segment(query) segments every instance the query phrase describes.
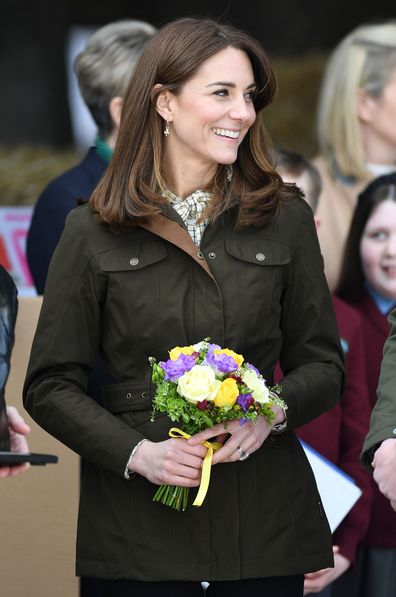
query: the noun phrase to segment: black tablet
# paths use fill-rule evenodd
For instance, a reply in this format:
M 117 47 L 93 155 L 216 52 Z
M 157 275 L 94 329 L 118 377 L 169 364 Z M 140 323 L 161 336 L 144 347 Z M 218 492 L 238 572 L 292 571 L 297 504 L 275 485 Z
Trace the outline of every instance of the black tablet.
M 49 463 L 58 463 L 58 457 L 54 455 L 37 453 L 21 452 L 5 452 L 0 451 L 0 468 L 2 465 L 7 466 L 20 464 L 28 462 L 33 465 L 45 465 Z

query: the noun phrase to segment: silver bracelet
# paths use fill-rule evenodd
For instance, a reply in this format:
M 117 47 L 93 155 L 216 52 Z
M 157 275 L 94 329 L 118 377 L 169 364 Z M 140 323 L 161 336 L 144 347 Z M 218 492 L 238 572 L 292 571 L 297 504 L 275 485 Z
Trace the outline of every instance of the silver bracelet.
M 125 479 L 130 480 L 136 473 L 132 471 L 129 471 L 128 467 L 137 451 L 142 444 L 143 442 L 147 441 L 147 438 L 144 438 L 138 442 L 134 447 L 131 453 L 126 466 L 125 468 L 124 475 Z

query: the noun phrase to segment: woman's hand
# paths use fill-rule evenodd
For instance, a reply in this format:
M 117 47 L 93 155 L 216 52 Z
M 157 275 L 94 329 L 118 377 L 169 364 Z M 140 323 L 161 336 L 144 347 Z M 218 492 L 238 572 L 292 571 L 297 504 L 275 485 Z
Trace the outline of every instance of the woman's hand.
M 188 443 L 191 447 L 195 447 L 204 441 L 215 437 L 215 441 L 223 442 L 224 446 L 214 453 L 212 464 L 216 464 L 222 462 L 235 462 L 241 458 L 241 454 L 238 450 L 238 447 L 243 452 L 251 454 L 259 449 L 271 431 L 272 427 L 263 416 L 259 415 L 256 422 L 248 421 L 242 424 L 237 420 L 227 422 L 227 424 L 221 423 L 196 434 L 189 439 Z
M 351 565 L 351 561 L 339 553 L 339 546 L 333 546 L 334 560 L 334 568 L 329 568 L 305 575 L 304 586 L 304 595 L 320 592 L 332 582 L 342 575 Z
M 208 449 L 201 445 L 190 445 L 185 438 L 173 438 L 158 443 L 147 441 L 143 442 L 133 457 L 130 463 L 129 469 L 138 473 L 147 478 L 150 482 L 160 485 L 173 485 L 185 487 L 195 487 L 200 485 L 202 462 Z
M 30 427 L 25 422 L 16 407 L 12 406 L 6 406 L 6 410 L 8 421 L 8 425 L 10 436 L 10 452 L 29 452 L 29 449 L 27 441 L 25 437 L 30 431 Z M 6 466 L 0 467 L 0 478 L 3 478 L 7 476 L 15 476 L 25 471 L 30 467 L 30 463 L 23 463 L 10 466 Z

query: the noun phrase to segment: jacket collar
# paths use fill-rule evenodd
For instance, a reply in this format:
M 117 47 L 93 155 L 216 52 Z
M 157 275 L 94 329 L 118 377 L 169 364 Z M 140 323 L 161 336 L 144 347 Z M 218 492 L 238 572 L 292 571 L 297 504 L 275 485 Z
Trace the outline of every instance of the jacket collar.
M 141 223 L 138 225 L 178 247 L 192 257 L 197 264 L 202 267 L 215 283 L 216 281 L 203 255 L 200 250 L 193 242 L 179 214 L 170 206 L 165 206 L 162 210 L 163 213 L 153 216 L 145 223 Z

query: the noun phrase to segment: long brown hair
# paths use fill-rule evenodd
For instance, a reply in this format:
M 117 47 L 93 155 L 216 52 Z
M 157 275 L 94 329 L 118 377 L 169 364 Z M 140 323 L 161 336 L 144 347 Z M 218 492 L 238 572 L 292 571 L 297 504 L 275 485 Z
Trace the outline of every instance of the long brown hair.
M 161 169 L 163 149 L 163 121 L 156 109 L 156 100 L 161 88 L 176 94 L 181 92 L 184 83 L 194 76 L 201 64 L 218 52 L 228 47 L 244 50 L 250 59 L 257 88 L 254 104 L 258 117 L 240 145 L 237 159 L 233 166 L 232 180 L 227 184 L 227 166 L 220 165 L 210 187 L 213 197 L 206 215 L 212 221 L 231 205 L 238 205 L 238 226 L 251 225 L 261 225 L 269 221 L 277 211 L 282 198 L 292 193 L 289 187 L 285 186 L 273 166 L 274 160 L 271 143 L 259 114 L 273 99 L 277 88 L 276 77 L 269 59 L 260 43 L 243 31 L 207 18 L 182 18 L 164 25 L 146 47 L 136 67 L 125 95 L 119 133 L 112 158 L 104 176 L 91 197 L 91 207 L 101 221 L 115 227 L 136 225 L 161 211 L 161 205 L 167 201 L 160 193 L 165 185 Z M 152 90 L 158 83 L 162 86 L 156 93 Z

